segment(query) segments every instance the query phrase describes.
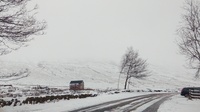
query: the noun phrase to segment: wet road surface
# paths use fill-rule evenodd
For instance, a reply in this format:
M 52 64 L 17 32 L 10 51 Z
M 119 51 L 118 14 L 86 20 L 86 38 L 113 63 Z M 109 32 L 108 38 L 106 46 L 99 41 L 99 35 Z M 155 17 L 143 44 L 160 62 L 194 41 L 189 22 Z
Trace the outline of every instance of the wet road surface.
M 153 94 L 143 95 L 127 98 L 119 100 L 112 101 L 91 106 L 75 110 L 69 112 L 132 112 L 130 111 L 134 112 L 140 107 L 141 107 L 146 104 L 151 103 L 153 103 L 150 105 L 145 109 L 141 112 L 157 112 L 158 109 L 160 105 L 161 104 L 165 101 L 170 97 L 176 94 L 166 93 L 160 93 L 158 94 Z

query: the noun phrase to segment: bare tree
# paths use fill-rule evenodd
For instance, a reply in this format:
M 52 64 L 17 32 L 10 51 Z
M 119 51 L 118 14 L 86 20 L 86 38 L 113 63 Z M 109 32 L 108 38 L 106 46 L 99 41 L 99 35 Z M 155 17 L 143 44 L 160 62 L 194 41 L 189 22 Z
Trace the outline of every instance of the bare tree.
M 182 16 L 182 20 L 180 26 L 179 30 L 178 28 L 178 33 L 180 38 L 178 39 L 178 43 L 180 50 L 181 53 L 187 57 L 189 63 L 189 67 L 196 70 L 195 77 L 197 78 L 199 77 L 200 69 L 200 2 L 196 0 L 187 0 L 185 1 L 185 5 L 183 8 L 185 12 Z
M 123 57 L 122 60 L 121 64 L 121 68 L 120 73 L 124 74 L 125 76 L 126 74 L 125 86 L 124 84 L 124 89 L 126 89 L 128 81 L 131 77 L 137 78 L 140 79 L 148 76 L 147 74 L 149 73 L 147 69 L 147 65 L 146 60 L 144 60 L 140 58 L 139 59 L 139 55 L 138 52 L 134 51 L 132 47 L 129 47 L 127 50 L 127 51 Z
M 29 0 L 1 0 L 0 3 L 0 55 L 8 54 L 9 53 L 14 50 L 16 50 L 23 46 L 26 46 L 26 43 L 34 38 L 30 36 L 33 35 L 39 35 L 44 33 L 42 32 L 45 28 L 46 26 L 46 22 L 42 21 L 40 22 L 36 20 L 34 16 L 35 16 L 36 12 L 35 11 L 37 8 L 37 6 L 29 10 L 28 10 L 26 6 Z

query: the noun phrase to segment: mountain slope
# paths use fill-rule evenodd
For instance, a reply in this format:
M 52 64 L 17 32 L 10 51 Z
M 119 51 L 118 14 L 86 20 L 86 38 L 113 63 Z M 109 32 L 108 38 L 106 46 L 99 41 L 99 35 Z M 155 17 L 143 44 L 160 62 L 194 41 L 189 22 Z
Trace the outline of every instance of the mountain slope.
M 69 86 L 69 82 L 72 80 L 84 80 L 86 88 L 96 88 L 94 89 L 100 88 L 104 89 L 109 88 L 117 88 L 118 81 L 119 75 L 119 65 L 109 62 L 87 61 L 80 61 L 58 62 L 50 62 L 28 63 L 17 62 L 1 61 L 0 72 L 0 84 L 28 85 L 38 85 L 61 86 Z M 149 68 L 151 72 L 150 76 L 144 79 L 137 79 L 131 78 L 132 82 L 130 86 L 129 85 L 130 89 L 144 89 L 148 88 L 157 89 L 166 89 L 181 88 L 185 86 L 196 86 L 200 84 L 200 81 L 196 80 L 196 82 L 191 76 L 187 76 L 185 72 L 173 70 L 168 70 L 154 65 L 150 65 Z M 120 88 L 123 88 L 125 76 L 121 74 L 120 77 Z

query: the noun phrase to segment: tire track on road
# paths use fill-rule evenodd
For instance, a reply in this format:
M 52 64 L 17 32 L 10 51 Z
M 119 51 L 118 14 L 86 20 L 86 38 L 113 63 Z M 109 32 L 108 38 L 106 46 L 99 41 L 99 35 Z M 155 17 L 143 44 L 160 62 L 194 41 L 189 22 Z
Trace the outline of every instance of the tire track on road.
M 141 112 L 157 112 L 157 111 L 161 104 L 169 98 L 173 96 L 174 95 L 170 95 L 166 96 L 153 104 Z
M 145 104 L 155 100 L 163 97 L 166 98 L 163 96 L 169 95 L 169 93 L 163 93 L 159 94 L 152 94 L 137 96 L 129 98 L 118 100 L 108 102 L 92 106 L 79 109 L 71 111 L 69 112 L 102 112 L 107 111 L 105 112 L 114 111 L 119 111 L 119 110 L 123 112 L 129 112 L 135 110 L 139 107 L 140 107 Z M 164 98 L 163 100 L 165 100 Z M 149 110 L 148 112 L 150 112 Z

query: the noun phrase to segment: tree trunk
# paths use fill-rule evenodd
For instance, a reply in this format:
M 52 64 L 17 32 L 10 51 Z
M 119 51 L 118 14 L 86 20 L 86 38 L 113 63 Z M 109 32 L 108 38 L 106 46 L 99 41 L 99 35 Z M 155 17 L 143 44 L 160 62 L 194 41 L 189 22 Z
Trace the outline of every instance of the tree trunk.
M 126 89 L 127 84 L 129 77 L 128 79 L 128 75 L 127 73 L 127 77 L 126 77 L 124 89 Z

